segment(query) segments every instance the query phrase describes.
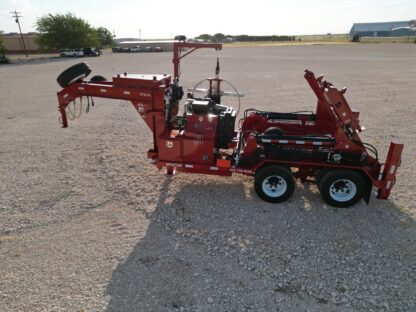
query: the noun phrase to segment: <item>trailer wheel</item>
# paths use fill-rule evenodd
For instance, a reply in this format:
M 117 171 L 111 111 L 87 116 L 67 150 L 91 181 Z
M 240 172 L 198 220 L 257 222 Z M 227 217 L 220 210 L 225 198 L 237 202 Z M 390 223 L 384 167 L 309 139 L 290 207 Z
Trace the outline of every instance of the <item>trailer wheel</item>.
M 322 177 L 325 176 L 326 173 L 330 170 L 332 170 L 327 168 L 325 169 L 318 170 L 315 176 L 315 181 L 318 188 L 319 191 L 321 189 L 321 185 Z
M 89 66 L 84 62 L 83 63 L 79 63 L 70 67 L 64 71 L 57 77 L 57 81 L 59 85 L 63 88 L 64 88 L 73 83 L 79 79 L 82 79 L 88 76 L 91 72 L 91 70 Z
M 365 184 L 363 179 L 359 173 L 349 170 L 341 170 L 336 169 L 326 172 L 321 178 L 319 184 L 319 190 L 322 197 L 329 205 L 341 208 L 347 208 L 357 203 L 362 199 L 365 188 Z
M 294 179 L 290 170 L 286 168 L 281 166 L 274 165 L 265 167 L 256 172 L 254 183 L 254 187 L 257 195 L 262 199 L 268 202 L 273 203 L 279 203 L 284 201 L 290 198 L 294 191 L 295 187 Z

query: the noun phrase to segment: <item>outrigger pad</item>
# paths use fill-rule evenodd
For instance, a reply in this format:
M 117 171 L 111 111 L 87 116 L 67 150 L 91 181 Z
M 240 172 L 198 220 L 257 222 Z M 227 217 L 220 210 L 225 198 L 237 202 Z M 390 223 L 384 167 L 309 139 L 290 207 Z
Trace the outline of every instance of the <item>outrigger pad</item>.
M 64 88 L 80 79 L 83 79 L 87 77 L 91 72 L 91 70 L 87 63 L 83 62 L 84 63 L 79 63 L 70 67 L 64 71 L 57 77 L 57 81 L 59 85 L 63 88 Z

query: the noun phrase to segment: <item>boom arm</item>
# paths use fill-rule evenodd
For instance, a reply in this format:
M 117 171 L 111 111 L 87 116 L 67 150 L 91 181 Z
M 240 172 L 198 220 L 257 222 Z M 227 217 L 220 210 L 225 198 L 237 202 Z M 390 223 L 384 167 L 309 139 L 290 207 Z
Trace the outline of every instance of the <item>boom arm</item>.
M 221 50 L 222 48 L 222 44 L 214 43 L 207 44 L 205 43 L 192 43 L 181 41 L 176 41 L 178 42 L 174 42 L 173 48 L 173 52 L 174 74 L 174 78 L 178 80 L 179 80 L 180 72 L 180 60 L 191 53 L 200 48 L 213 48 L 216 50 Z M 181 55 L 182 50 L 186 48 L 190 48 L 192 50 L 190 50 L 185 53 Z
M 132 103 L 148 124 L 150 128 L 152 128 L 146 120 L 146 113 L 164 112 L 164 94 L 165 86 L 170 85 L 170 76 L 155 76 L 151 79 L 138 78 L 137 75 L 113 76 L 113 82 L 100 82 L 98 83 L 85 81 L 78 83 L 74 83 L 57 93 L 59 104 L 59 109 L 61 116 L 62 128 L 68 127 L 68 122 L 66 112 L 66 108 L 70 103 L 78 98 L 86 96 L 117 99 L 128 100 Z
M 315 79 L 314 73 L 308 70 L 305 70 L 305 78 L 314 92 L 318 99 L 318 110 L 325 111 L 328 116 L 336 116 L 337 119 L 342 125 L 346 129 L 348 137 L 352 140 L 356 141 L 360 141 L 358 133 L 365 129 L 359 125 L 358 114 L 353 112 L 350 107 L 344 96 L 346 89 L 346 87 L 339 91 L 330 82 L 323 80 L 323 75 Z

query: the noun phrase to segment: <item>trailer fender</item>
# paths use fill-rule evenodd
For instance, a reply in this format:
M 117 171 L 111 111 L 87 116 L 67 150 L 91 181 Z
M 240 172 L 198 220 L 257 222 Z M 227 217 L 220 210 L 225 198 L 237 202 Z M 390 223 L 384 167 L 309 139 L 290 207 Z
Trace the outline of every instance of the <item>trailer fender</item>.
M 265 160 L 263 160 L 254 170 L 254 174 L 255 174 L 264 168 L 269 166 L 278 165 L 282 167 L 284 167 L 288 169 L 288 170 L 292 172 L 291 170 L 291 166 L 285 163 L 276 162 Z
M 363 199 L 368 205 L 371 197 L 372 185 L 373 187 L 372 182 L 371 180 L 365 172 L 361 171 L 360 173 L 365 183 L 365 189 L 363 192 Z

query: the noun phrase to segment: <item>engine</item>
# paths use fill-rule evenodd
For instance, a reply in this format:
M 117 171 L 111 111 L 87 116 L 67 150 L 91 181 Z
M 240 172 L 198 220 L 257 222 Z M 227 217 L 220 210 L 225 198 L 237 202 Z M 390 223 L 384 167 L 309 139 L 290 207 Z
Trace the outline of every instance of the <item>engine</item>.
M 215 148 L 228 148 L 228 144 L 233 140 L 236 115 L 236 111 L 233 107 L 217 104 L 209 98 L 197 99 L 191 97 L 187 99 L 185 106 L 185 112 L 182 119 L 186 124 L 187 119 L 194 120 L 194 116 L 197 116 L 198 123 L 205 119 L 209 123 L 213 123 L 214 119 L 216 119 L 216 123 Z M 193 128 L 197 127 L 195 123 L 192 127 Z
M 235 96 L 239 92 L 224 92 L 220 87 L 223 80 L 219 78 L 219 62 L 217 58 L 216 77 L 203 80 L 209 82 L 209 88 L 205 89 L 199 88 L 198 85 L 191 90 L 195 92 L 202 92 L 204 97 L 195 97 L 193 92 L 188 93 L 183 112 L 178 114 L 179 106 L 179 102 L 183 94 L 182 88 L 177 81 L 170 85 L 165 91 L 165 115 L 166 129 L 157 137 L 158 143 L 159 155 L 163 155 L 159 160 L 169 162 L 183 162 L 191 164 L 206 165 L 215 165 L 218 157 L 221 157 L 220 149 L 228 149 L 230 144 L 234 138 L 234 133 L 235 121 L 237 114 L 237 110 L 233 107 L 221 104 L 221 96 L 226 95 Z

